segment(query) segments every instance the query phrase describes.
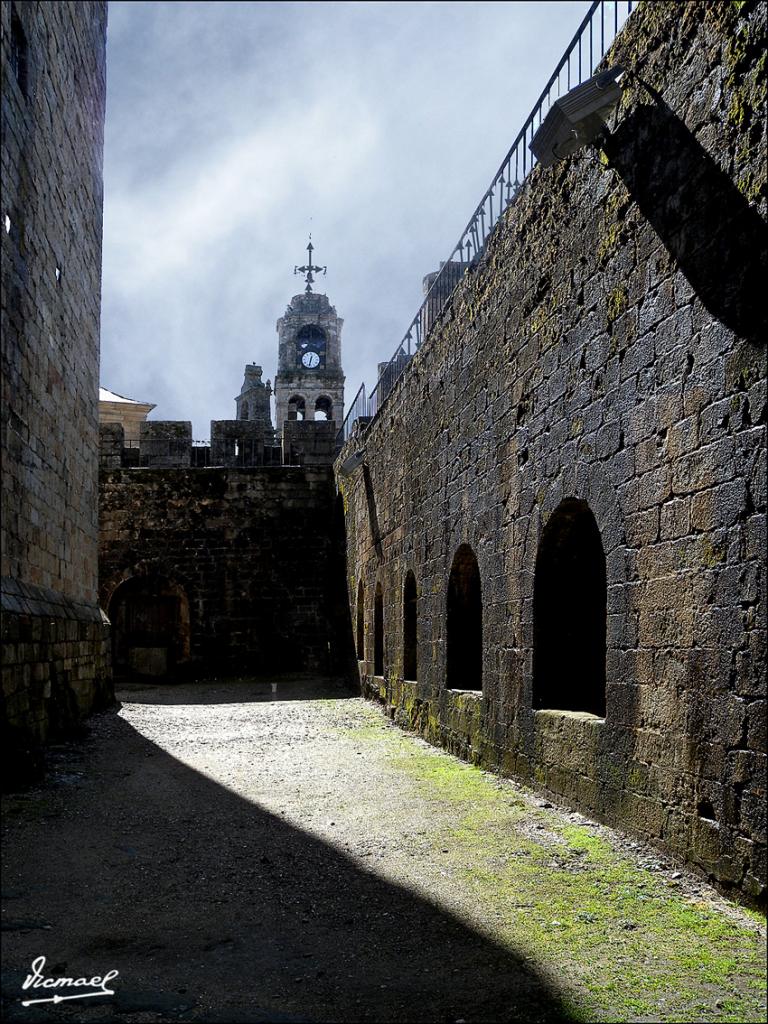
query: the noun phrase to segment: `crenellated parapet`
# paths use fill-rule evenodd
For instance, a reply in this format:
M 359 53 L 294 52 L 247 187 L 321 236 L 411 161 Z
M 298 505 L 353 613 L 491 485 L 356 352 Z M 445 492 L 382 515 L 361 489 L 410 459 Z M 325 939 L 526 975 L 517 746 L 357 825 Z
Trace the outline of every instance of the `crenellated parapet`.
M 126 438 L 121 423 L 100 424 L 100 471 L 116 469 L 254 468 L 276 466 L 331 465 L 334 457 L 333 439 L 335 435 L 333 424 L 326 421 L 295 422 L 287 442 L 276 446 L 272 427 L 257 420 L 213 420 L 210 425 L 210 440 L 198 441 L 193 439 L 191 421 L 153 421 L 142 423 L 138 442 Z

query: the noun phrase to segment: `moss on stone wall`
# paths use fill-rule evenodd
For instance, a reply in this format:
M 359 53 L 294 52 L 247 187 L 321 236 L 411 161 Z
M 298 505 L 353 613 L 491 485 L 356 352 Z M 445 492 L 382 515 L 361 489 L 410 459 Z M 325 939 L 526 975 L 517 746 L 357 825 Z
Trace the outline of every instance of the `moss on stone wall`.
M 470 760 L 533 780 L 550 792 L 658 843 L 730 888 L 757 899 L 765 889 L 764 781 L 765 756 L 753 726 L 765 709 L 759 666 L 765 654 L 763 560 L 765 529 L 765 363 L 761 258 L 765 235 L 765 124 L 755 111 L 764 62 L 765 4 L 639 4 L 607 59 L 633 71 L 599 161 L 589 151 L 547 169 L 537 167 L 490 239 L 481 263 L 458 285 L 451 303 L 365 435 L 368 480 L 351 478 L 348 499 L 351 575 L 366 582 L 366 622 L 370 621 L 374 581 L 384 589 L 386 687 L 372 680 L 369 660 L 360 664 L 364 689 L 386 703 L 395 720 Z M 607 562 L 606 719 L 551 718 L 533 711 L 534 583 L 539 539 L 559 504 L 569 496 L 586 502 L 595 518 Z M 458 545 L 470 544 L 480 567 L 483 607 L 483 695 L 469 703 L 445 688 L 447 578 Z M 419 684 L 400 686 L 403 575 L 412 568 L 419 586 Z M 736 754 L 749 756 L 747 776 L 738 775 Z

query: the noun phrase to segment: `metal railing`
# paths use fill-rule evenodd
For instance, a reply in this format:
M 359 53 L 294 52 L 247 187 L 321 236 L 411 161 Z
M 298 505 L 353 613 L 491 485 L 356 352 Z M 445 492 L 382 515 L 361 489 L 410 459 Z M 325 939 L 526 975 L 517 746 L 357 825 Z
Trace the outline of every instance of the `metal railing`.
M 369 395 L 363 382 L 354 398 L 337 437 L 337 446 L 341 447 L 348 439 L 356 422 L 366 423 L 376 415 L 393 386 L 425 339 L 456 286 L 469 268 L 475 265 L 483 252 L 488 238 L 501 217 L 515 199 L 523 181 L 537 163 L 529 148 L 530 142 L 554 101 L 590 77 L 612 44 L 636 3 L 631 0 L 595 0 L 590 8 L 495 175 L 447 259 L 441 263 L 423 302 L 390 360 L 381 367 L 376 384 Z
M 103 463 L 126 468 L 214 468 L 218 467 L 241 468 L 300 466 L 302 459 L 301 454 L 293 451 L 284 452 L 280 445 L 265 444 L 263 440 L 251 439 L 220 439 L 214 442 L 171 438 L 147 438 L 140 442 L 132 438 L 119 447 L 102 447 L 100 454 Z

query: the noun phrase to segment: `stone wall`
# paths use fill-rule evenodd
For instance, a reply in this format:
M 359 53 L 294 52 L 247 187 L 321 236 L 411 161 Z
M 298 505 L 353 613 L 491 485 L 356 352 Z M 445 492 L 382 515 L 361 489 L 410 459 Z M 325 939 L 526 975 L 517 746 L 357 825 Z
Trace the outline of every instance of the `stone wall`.
M 111 698 L 105 649 L 106 628 L 97 605 L 98 388 L 102 217 L 102 160 L 105 88 L 106 2 L 1 3 L 2 18 L 2 368 L 2 507 L 3 719 L 4 739 L 22 750 L 73 724 L 95 705 Z
M 181 673 L 340 671 L 332 622 L 339 588 L 335 588 L 334 493 L 332 470 L 328 467 L 286 467 L 239 469 L 114 469 L 101 472 L 101 599 L 111 618 L 122 585 L 147 581 L 153 597 L 165 598 L 174 593 L 182 598 L 189 621 L 176 653 L 176 669 Z
M 145 421 L 140 424 L 139 447 L 142 465 L 159 468 L 190 466 L 192 443 L 192 421 Z
M 364 435 L 365 466 L 338 480 L 344 495 L 348 543 L 348 590 L 359 643 L 359 669 L 364 690 L 386 702 L 397 721 L 475 762 L 535 782 L 542 790 L 609 822 L 627 827 L 752 900 L 765 893 L 765 427 L 766 419 L 765 246 L 765 4 L 646 3 L 637 7 L 607 60 L 629 68 L 628 84 L 609 140 L 548 169 L 536 168 L 492 237 L 479 265 L 470 271 Z M 573 583 L 543 600 L 543 573 L 569 575 L 556 544 L 541 552 L 548 522 L 566 549 L 569 521 L 599 531 L 593 567 L 585 569 L 585 592 L 602 592 L 602 707 L 581 692 L 581 595 Z M 446 689 L 448 602 L 472 591 L 470 571 L 448 583 L 461 544 L 477 557 L 482 605 L 482 665 L 462 688 Z M 416 679 L 404 680 L 404 584 L 409 569 L 416 576 Z M 538 678 L 548 650 L 559 667 L 552 698 L 544 695 Z M 383 674 L 373 674 L 377 627 L 383 640 Z M 337 467 L 362 443 L 358 435 L 341 453 Z
M 294 464 L 299 463 L 304 466 L 330 466 L 334 459 L 338 429 L 335 421 L 314 421 L 288 420 L 283 424 L 282 441 L 282 456 L 284 464 Z

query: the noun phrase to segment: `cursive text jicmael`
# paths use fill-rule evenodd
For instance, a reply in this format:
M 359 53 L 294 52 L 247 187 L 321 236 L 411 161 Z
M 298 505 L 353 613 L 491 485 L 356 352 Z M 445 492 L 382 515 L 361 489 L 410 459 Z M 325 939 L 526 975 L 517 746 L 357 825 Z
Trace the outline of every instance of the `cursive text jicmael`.
M 94 991 L 81 992 L 71 995 L 57 995 L 51 998 L 26 1000 L 22 1004 L 26 1006 L 38 1002 L 59 1002 L 66 999 L 83 998 L 104 995 L 114 995 L 114 991 L 107 987 L 119 974 L 119 970 L 111 970 L 104 974 L 91 977 L 45 977 L 43 973 L 45 965 L 45 956 L 40 955 L 31 963 L 31 971 L 22 984 L 23 990 L 34 989 L 82 989 L 87 988 Z

